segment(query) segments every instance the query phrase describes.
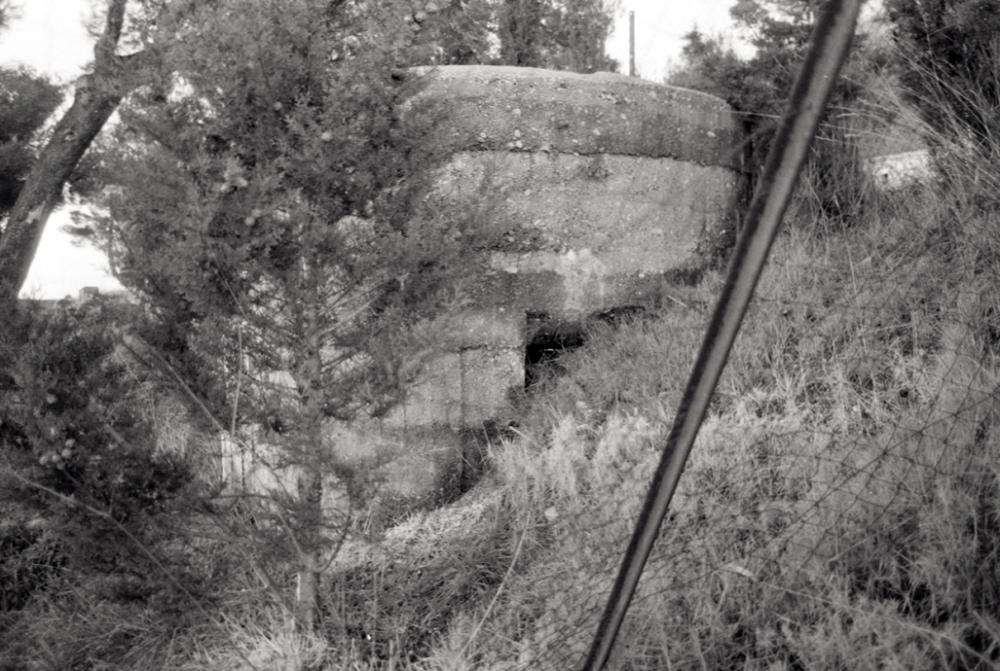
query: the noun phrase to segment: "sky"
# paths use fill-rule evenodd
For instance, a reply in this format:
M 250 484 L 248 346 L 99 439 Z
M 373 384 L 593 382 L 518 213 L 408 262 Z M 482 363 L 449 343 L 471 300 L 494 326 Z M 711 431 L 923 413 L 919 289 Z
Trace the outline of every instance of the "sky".
M 628 36 L 629 28 L 628 14 L 632 10 L 635 14 L 636 58 L 637 73 L 640 77 L 654 81 L 663 81 L 671 64 L 678 65 L 683 44 L 683 36 L 696 26 L 702 32 L 711 35 L 721 34 L 728 37 L 733 29 L 728 9 L 734 4 L 734 0 L 620 0 L 620 9 L 616 18 L 615 28 L 606 45 L 607 54 L 621 63 L 620 71 L 627 73 L 629 60 Z M 738 42 L 735 47 L 740 51 Z
M 12 0 L 16 10 L 14 19 L 0 37 L 0 66 L 25 65 L 64 84 L 71 84 L 92 58 L 93 39 L 85 27 L 92 18 L 93 6 L 101 4 L 100 0 Z M 607 43 L 607 53 L 620 63 L 622 71 L 627 72 L 629 59 L 628 36 L 628 13 L 635 12 L 636 62 L 638 75 L 649 80 L 662 81 L 671 65 L 679 61 L 683 35 L 695 27 L 710 34 L 727 34 L 731 27 L 727 9 L 734 0 L 619 0 L 620 8 L 617 14 L 615 28 Z M 64 211 L 57 211 L 49 220 L 22 295 L 41 298 L 61 298 L 67 295 L 76 295 L 82 286 L 97 286 L 104 290 L 116 289 L 118 285 L 108 272 L 106 259 L 101 252 L 89 247 L 76 245 L 62 230 L 70 215 Z

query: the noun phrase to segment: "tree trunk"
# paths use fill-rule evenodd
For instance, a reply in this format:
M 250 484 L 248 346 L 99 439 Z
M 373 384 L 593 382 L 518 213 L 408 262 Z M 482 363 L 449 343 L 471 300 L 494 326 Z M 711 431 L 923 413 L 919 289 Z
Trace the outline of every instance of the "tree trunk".
M 303 453 L 299 455 L 303 470 L 298 479 L 298 494 L 301 511 L 295 611 L 296 623 L 302 632 L 314 632 L 318 621 L 321 555 L 323 540 L 323 469 L 321 452 L 323 448 L 323 417 L 322 347 L 317 314 L 323 307 L 310 304 L 304 343 L 299 346 L 303 349 L 295 374 L 301 404 L 304 444 Z
M 295 619 L 300 632 L 306 633 L 315 631 L 318 619 L 321 554 L 322 496 L 322 475 L 317 468 L 310 468 L 299 479 L 298 495 L 304 508 L 305 524 L 300 533 L 301 554 L 298 559 L 295 607 Z
M 24 283 L 49 216 L 61 199 L 64 184 L 68 181 L 78 163 L 121 100 L 123 93 L 116 91 L 104 91 L 84 84 L 95 75 L 88 75 L 78 87 L 72 105 L 57 125 L 50 140 L 35 163 L 15 204 L 11 211 L 0 241 L 0 306 L 12 305 Z
M 114 54 L 124 23 L 125 0 L 108 0 L 108 14 L 104 31 L 95 46 L 94 72 L 79 79 L 72 105 L 56 126 L 55 130 L 28 175 L 0 238 L 0 314 L 9 314 L 25 281 L 49 216 L 60 201 L 64 185 L 91 144 L 126 94 L 148 79 L 154 56 L 150 49 L 126 56 Z

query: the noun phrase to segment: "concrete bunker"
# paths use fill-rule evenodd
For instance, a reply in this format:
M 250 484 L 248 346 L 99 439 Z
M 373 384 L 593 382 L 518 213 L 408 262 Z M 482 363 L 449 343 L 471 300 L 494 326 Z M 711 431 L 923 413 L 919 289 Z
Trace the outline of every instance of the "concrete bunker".
M 539 383 L 551 377 L 560 375 L 563 370 L 559 360 L 562 355 L 573 351 L 586 345 L 595 327 L 600 324 L 616 327 L 628 320 L 642 317 L 649 312 L 645 306 L 625 305 L 592 314 L 581 320 L 568 320 L 555 318 L 545 313 L 527 313 L 524 355 L 525 382 L 524 387 L 526 392 L 532 391 Z
M 530 391 L 538 384 L 550 376 L 558 374 L 558 359 L 565 353 L 582 347 L 587 341 L 587 323 L 577 321 L 569 322 L 554 320 L 547 314 L 529 313 L 527 317 L 527 324 L 524 355 L 525 381 L 525 391 Z
M 418 95 L 445 103 L 448 111 L 441 138 L 454 153 L 436 181 L 438 193 L 453 199 L 473 197 L 485 187 L 502 205 L 493 215 L 502 227 L 514 223 L 519 233 L 508 248 L 491 249 L 485 271 L 471 283 L 470 308 L 448 317 L 452 343 L 428 368 L 424 380 L 412 389 L 407 401 L 381 423 L 405 434 L 415 430 L 426 439 L 440 432 L 443 442 L 452 444 L 447 435 L 503 420 L 510 412 L 511 390 L 522 390 L 537 372 L 532 368 L 562 348 L 579 345 L 585 336 L 584 322 L 598 316 L 609 319 L 659 306 L 665 289 L 701 270 L 732 236 L 745 181 L 742 159 L 743 127 L 728 105 L 713 96 L 607 73 L 589 75 L 524 68 L 477 66 L 449 66 L 417 70 L 429 76 L 429 84 Z M 445 480 L 445 473 L 463 458 L 455 452 L 428 470 L 427 482 Z M 435 455 L 433 441 L 416 448 Z
M 435 192 L 446 199 L 475 198 L 485 186 L 499 205 L 485 225 L 515 226 L 511 244 L 486 251 L 481 275 L 471 279 L 466 308 L 445 318 L 447 338 L 403 403 L 381 419 L 356 426 L 330 426 L 330 443 L 340 458 L 377 466 L 389 493 L 408 500 L 432 498 L 463 480 L 463 464 L 472 461 L 461 436 L 490 423 L 502 423 L 511 414 L 511 391 L 523 391 L 537 364 L 556 349 L 580 343 L 584 333 L 576 326 L 595 315 L 613 315 L 656 308 L 669 287 L 701 270 L 732 237 L 745 182 L 742 160 L 743 127 L 725 102 L 709 95 L 608 73 L 584 75 L 527 68 L 479 66 L 446 66 L 416 71 L 429 77 L 418 96 L 441 102 L 447 113 L 439 138 L 453 154 L 436 178 Z

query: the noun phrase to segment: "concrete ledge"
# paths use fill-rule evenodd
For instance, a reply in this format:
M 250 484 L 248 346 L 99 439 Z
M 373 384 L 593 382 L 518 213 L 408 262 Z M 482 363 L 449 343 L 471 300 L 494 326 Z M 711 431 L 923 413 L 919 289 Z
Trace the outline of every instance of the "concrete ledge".
M 673 158 L 684 161 L 742 170 L 742 127 L 735 113 L 719 98 L 698 92 L 609 73 L 588 75 L 531 68 L 474 65 L 414 68 L 415 74 L 427 76 L 428 85 L 416 98 L 439 100 L 447 106 L 450 127 L 443 135 L 448 146 L 455 149 L 477 149 L 539 151 L 546 150 L 587 155 L 605 153 Z
M 470 427 L 478 425 L 488 420 L 500 419 L 510 414 L 509 392 L 512 388 L 523 389 L 525 380 L 523 347 L 498 349 L 484 348 L 470 349 L 462 351 L 462 381 L 463 399 L 462 414 L 464 425 Z
M 479 278 L 479 284 L 472 289 L 475 300 L 482 305 L 501 305 L 527 313 L 543 313 L 554 319 L 577 320 L 596 313 L 624 307 L 656 308 L 660 303 L 664 288 L 689 279 L 692 273 L 698 272 L 696 264 L 674 270 L 652 273 L 613 273 L 588 275 L 567 273 L 561 274 L 553 270 L 529 274 L 511 274 L 502 270 L 496 270 Z M 498 265 L 509 265 L 498 259 Z
M 459 351 L 470 348 L 479 348 L 483 347 L 520 349 L 524 345 L 525 314 L 516 306 L 495 305 L 466 310 L 456 315 L 450 315 L 440 319 L 442 334 L 441 349 Z

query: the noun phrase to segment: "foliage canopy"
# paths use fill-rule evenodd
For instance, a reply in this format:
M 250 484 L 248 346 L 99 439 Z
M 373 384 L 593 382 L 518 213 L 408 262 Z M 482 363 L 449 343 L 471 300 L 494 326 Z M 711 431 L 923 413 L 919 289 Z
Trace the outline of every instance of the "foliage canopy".
M 0 68 L 0 220 L 12 206 L 20 192 L 23 181 L 33 161 L 35 155 L 34 138 L 62 100 L 62 94 L 55 84 L 23 68 Z M 0 2 L 0 32 L 5 29 L 10 13 L 10 4 Z
M 892 24 L 893 38 L 898 48 L 897 69 L 906 99 L 917 108 L 931 128 L 953 141 L 974 143 L 977 151 L 985 155 L 995 150 L 996 143 L 991 141 L 1000 129 L 1000 85 L 999 74 L 1000 44 L 997 39 L 1000 29 L 1000 6 L 988 0 L 888 0 L 886 7 Z

